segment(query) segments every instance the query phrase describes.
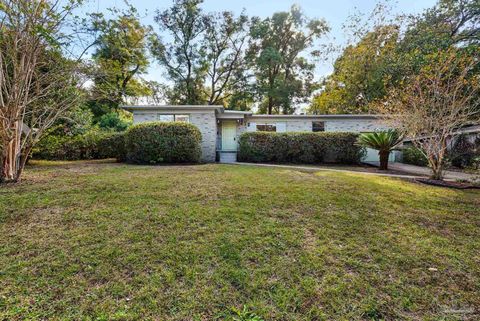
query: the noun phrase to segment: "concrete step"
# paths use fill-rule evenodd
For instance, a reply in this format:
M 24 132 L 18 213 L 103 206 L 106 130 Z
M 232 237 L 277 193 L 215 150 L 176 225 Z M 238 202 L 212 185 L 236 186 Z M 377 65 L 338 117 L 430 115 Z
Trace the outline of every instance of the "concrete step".
M 219 159 L 220 163 L 235 163 L 237 160 L 237 152 L 220 152 L 220 156 Z

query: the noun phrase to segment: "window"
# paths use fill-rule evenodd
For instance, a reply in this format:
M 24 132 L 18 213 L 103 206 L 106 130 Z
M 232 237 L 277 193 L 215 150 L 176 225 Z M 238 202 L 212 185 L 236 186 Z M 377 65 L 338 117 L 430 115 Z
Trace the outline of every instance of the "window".
M 163 122 L 171 122 L 175 121 L 180 122 L 189 122 L 189 115 L 182 115 L 164 114 L 158 114 L 157 116 L 157 120 Z
M 174 115 L 157 115 L 157 120 L 158 120 L 162 122 L 173 122 L 174 120 Z
M 313 123 L 312 121 L 312 131 L 315 132 L 321 132 L 325 131 L 325 123 L 323 122 L 318 121 L 314 121 Z
M 184 122 L 188 123 L 189 121 L 189 115 L 175 115 L 175 121 L 178 122 Z
M 258 131 L 275 132 L 276 132 L 276 125 L 272 124 L 257 124 L 256 126 L 256 130 Z

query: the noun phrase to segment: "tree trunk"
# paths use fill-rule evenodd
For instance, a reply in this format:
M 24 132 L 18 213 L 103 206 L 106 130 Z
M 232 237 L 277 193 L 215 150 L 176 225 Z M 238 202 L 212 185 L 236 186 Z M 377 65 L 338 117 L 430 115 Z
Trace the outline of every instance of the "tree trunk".
M 273 106 L 273 100 L 271 96 L 268 96 L 268 114 L 270 115 L 272 114 Z
M 23 172 L 25 166 L 29 158 L 30 152 L 31 154 L 32 146 L 31 148 L 30 146 L 25 149 L 24 153 L 22 153 L 20 158 L 19 165 L 17 169 L 17 174 L 14 180 L 15 182 L 19 182 L 21 180 L 21 176 Z
M 21 130 L 18 122 L 16 122 L 13 128 L 14 136 L 10 141 L 4 142 L 5 149 L 2 152 L 2 164 L 0 182 L 13 182 L 18 180 L 18 176 L 20 163 L 20 156 L 21 152 L 20 147 L 20 140 Z
M 435 159 L 430 159 L 430 161 L 429 161 L 432 172 L 431 179 L 438 180 L 442 180 L 443 178 L 443 165 Z
M 385 151 L 381 150 L 380 152 L 379 150 L 380 165 L 379 169 L 382 170 L 388 170 L 388 160 L 390 152 L 391 151 Z

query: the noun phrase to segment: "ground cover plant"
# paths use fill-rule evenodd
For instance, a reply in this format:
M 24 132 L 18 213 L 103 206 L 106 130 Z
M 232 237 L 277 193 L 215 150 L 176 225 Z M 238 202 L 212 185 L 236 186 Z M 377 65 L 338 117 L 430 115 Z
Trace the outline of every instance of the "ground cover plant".
M 256 317 L 260 320 L 475 320 L 480 317 L 480 238 L 480 191 L 462 191 L 432 187 L 401 180 L 368 175 L 327 172 L 308 173 L 291 170 L 232 165 L 160 166 L 142 166 L 103 162 L 41 162 L 28 166 L 23 183 L 3 185 L 0 191 L 0 320 L 229 320 Z

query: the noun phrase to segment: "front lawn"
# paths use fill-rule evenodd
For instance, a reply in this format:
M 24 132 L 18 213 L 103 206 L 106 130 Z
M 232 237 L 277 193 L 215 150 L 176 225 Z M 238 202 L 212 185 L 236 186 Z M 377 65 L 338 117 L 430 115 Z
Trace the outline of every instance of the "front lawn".
M 27 169 L 24 183 L 0 187 L 0 320 L 231 320 L 235 315 L 233 311 L 244 307 L 266 320 L 420 320 L 477 320 L 480 316 L 480 192 L 444 189 L 376 176 L 330 172 L 306 173 L 292 170 L 229 165 L 171 166 L 148 167 L 99 162 L 49 163 L 42 162 Z

